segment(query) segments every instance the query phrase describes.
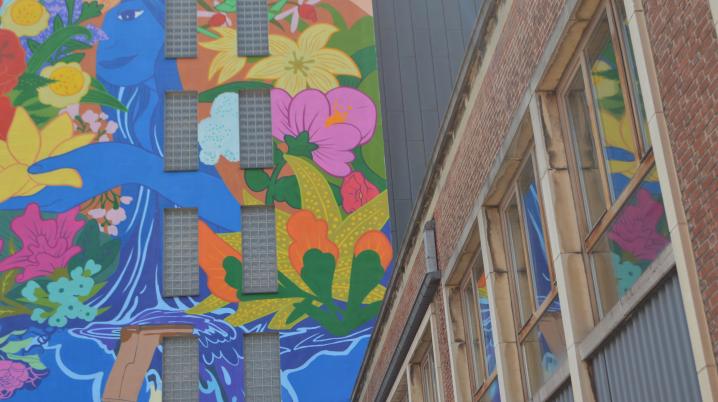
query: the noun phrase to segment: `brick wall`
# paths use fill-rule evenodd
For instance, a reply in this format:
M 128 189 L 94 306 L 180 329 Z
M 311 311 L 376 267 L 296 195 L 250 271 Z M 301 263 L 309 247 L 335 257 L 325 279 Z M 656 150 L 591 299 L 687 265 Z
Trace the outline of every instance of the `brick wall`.
M 505 135 L 508 131 L 511 121 L 528 86 L 531 76 L 564 4 L 564 0 L 514 0 L 495 53 L 477 98 L 478 102 L 471 106 L 468 130 L 460 143 L 456 157 L 448 173 L 448 179 L 441 193 L 435 215 L 440 267 L 444 267 L 452 253 L 466 221 Z
M 659 86 L 675 161 L 699 276 L 714 346 L 714 352 L 718 356 L 718 245 L 718 42 L 709 6 L 708 0 L 645 0 L 644 5 L 650 40 L 656 64 Z

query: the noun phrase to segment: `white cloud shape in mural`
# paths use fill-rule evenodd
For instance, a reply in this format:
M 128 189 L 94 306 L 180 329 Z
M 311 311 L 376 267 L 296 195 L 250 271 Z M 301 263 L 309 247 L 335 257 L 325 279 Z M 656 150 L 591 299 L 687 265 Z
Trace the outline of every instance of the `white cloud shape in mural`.
M 234 93 L 223 93 L 215 98 L 211 106 L 210 116 L 199 123 L 198 130 L 198 139 L 200 147 L 200 161 L 207 165 L 215 165 L 219 160 L 220 155 L 232 162 L 239 161 L 239 121 L 237 117 L 239 113 L 238 100 L 238 94 Z

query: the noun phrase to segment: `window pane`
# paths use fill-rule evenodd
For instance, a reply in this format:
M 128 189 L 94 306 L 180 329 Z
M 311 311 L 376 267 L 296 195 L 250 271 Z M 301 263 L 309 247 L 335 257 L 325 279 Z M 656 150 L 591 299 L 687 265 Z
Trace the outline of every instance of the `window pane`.
M 270 206 L 248 206 L 241 208 L 243 241 L 242 250 L 244 256 L 243 277 L 243 293 L 269 293 L 277 291 L 277 285 L 276 232 L 276 224 L 274 208 Z
M 634 57 L 634 52 L 630 35 L 624 4 L 616 1 L 615 6 L 617 8 L 620 20 L 618 24 L 621 31 L 623 41 L 625 44 L 625 58 L 632 92 L 632 96 L 636 110 L 639 123 L 638 126 L 641 132 L 644 146 L 644 155 L 651 147 L 651 143 L 648 126 L 647 117 L 644 106 L 640 84 L 638 77 L 637 69 Z
M 164 211 L 163 256 L 163 297 L 195 296 L 199 295 L 198 235 L 198 210 L 194 208 L 169 208 Z
M 164 160 L 165 171 L 189 171 L 198 169 L 198 134 L 197 115 L 198 93 L 193 91 L 167 92 L 164 100 L 165 106 Z
M 493 340 L 492 327 L 487 287 L 486 286 L 486 277 L 484 273 L 474 275 L 478 277 L 477 284 L 477 289 L 479 308 L 480 325 L 484 344 L 484 357 L 487 373 L 492 373 L 496 368 L 496 363 L 495 348 Z
M 541 306 L 551 291 L 552 285 L 545 237 L 543 229 L 542 216 L 539 200 L 538 188 L 534 172 L 533 161 L 530 157 L 520 174 L 518 185 L 523 208 L 524 224 L 528 256 L 531 268 L 534 293 L 536 306 Z
M 505 211 L 508 229 L 509 245 L 511 255 L 515 285 L 516 297 L 518 303 L 520 323 L 522 324 L 526 322 L 533 312 L 533 306 L 531 297 L 524 250 L 518 207 L 515 197 L 512 197 L 511 201 Z
M 438 398 L 436 382 L 434 358 L 431 348 L 430 347 L 425 356 L 421 366 L 423 387 L 424 402 L 437 402 Z
M 572 142 L 578 170 L 580 183 L 583 191 L 583 201 L 586 212 L 586 217 L 589 227 L 593 227 L 606 210 L 603 191 L 603 183 L 601 177 L 598 155 L 592 135 L 589 111 L 584 83 L 582 76 L 579 71 L 573 79 L 566 97 L 569 122 L 572 134 Z
M 267 0 L 241 0 L 236 2 L 237 6 L 237 48 L 238 56 L 265 56 L 269 55 L 268 27 L 268 7 Z
M 608 22 L 604 19 L 598 26 L 589 46 L 588 54 L 594 104 L 597 114 L 603 149 L 603 155 L 609 175 L 609 186 L 613 201 L 619 196 L 636 171 L 638 164 L 636 160 L 636 148 L 632 117 L 627 113 L 624 95 L 622 91 L 615 53 L 608 26 Z
M 656 170 L 654 167 L 620 211 L 607 231 L 591 252 L 595 283 L 604 315 L 634 284 L 642 274 L 670 242 L 666 218 Z
M 193 336 L 179 336 L 177 337 L 166 337 L 163 341 L 162 386 L 162 400 L 165 402 L 195 402 L 199 400 L 199 344 L 197 338 Z
M 559 367 L 565 356 L 565 342 L 558 297 L 541 317 L 522 343 L 522 349 L 524 358 L 525 374 L 528 380 L 529 392 L 532 395 L 544 384 Z
M 276 333 L 254 333 L 244 335 L 244 361 L 245 377 L 245 398 L 247 402 L 275 402 L 281 400 L 280 359 L 280 346 L 279 335 Z
M 196 57 L 197 7 L 195 1 L 191 0 L 172 0 L 164 2 L 166 7 L 165 20 L 165 57 L 170 58 L 192 58 Z
M 494 380 L 489 387 L 482 397 L 480 398 L 479 402 L 501 402 L 499 387 L 498 380 Z
M 478 389 L 483 383 L 485 379 L 484 365 L 482 357 L 482 348 L 480 336 L 480 324 L 477 315 L 476 301 L 471 283 L 468 283 L 462 290 L 462 295 L 466 340 L 469 347 L 469 351 L 473 373 L 473 383 L 474 389 Z

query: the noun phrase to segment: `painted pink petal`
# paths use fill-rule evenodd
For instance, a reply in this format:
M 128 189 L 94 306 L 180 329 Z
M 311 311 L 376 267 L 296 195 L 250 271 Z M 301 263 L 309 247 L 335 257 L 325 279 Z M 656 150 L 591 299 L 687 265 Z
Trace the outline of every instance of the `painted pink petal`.
M 326 123 L 331 111 L 329 102 L 326 97 L 321 91 L 313 89 L 307 89 L 295 96 L 289 107 L 289 122 L 292 132 L 296 135 L 304 131 L 308 131 L 310 136 L 325 127 Z
M 351 173 L 351 168 L 349 164 L 354 160 L 355 156 L 351 150 L 342 151 L 330 150 L 320 148 L 312 152 L 312 158 L 317 165 L 330 174 L 337 177 L 343 177 Z
M 271 98 L 272 124 L 272 130 L 273 136 L 283 142 L 286 134 L 295 137 L 300 134 L 291 130 L 289 122 L 289 111 L 292 98 L 287 92 L 281 89 L 272 89 L 270 94 Z
M 39 212 L 39 208 L 37 204 L 33 203 L 27 206 L 24 214 L 17 217 L 11 222 L 11 229 L 20 239 L 23 245 L 32 242 L 35 237 L 41 230 L 42 222 Z
M 344 115 L 343 122 L 355 126 L 361 134 L 361 145 L 368 143 L 372 138 L 376 128 L 377 118 L 377 111 L 372 99 L 363 93 L 353 88 L 342 87 L 328 91 L 327 96 L 332 109 L 332 113 L 336 113 Z
M 361 140 L 361 134 L 355 126 L 343 123 L 335 124 L 328 127 L 320 129 L 314 132 L 310 132 L 309 137 L 310 142 L 317 145 L 320 148 L 328 150 L 337 150 L 341 151 L 346 150 L 351 150 L 358 145 Z

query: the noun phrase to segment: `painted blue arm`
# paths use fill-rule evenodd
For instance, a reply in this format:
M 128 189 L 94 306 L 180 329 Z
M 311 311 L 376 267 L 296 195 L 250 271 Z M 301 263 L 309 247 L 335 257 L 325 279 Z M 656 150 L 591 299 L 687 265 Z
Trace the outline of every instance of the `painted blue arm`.
M 199 172 L 165 172 L 162 158 L 135 146 L 111 142 L 92 144 L 59 156 L 43 160 L 30 167 L 29 172 L 33 174 L 42 173 L 61 168 L 72 168 L 79 172 L 83 180 L 83 186 L 77 189 L 65 186 L 47 187 L 37 194 L 29 197 L 19 197 L 0 204 L 0 209 L 20 209 L 30 202 L 38 203 L 44 211 L 64 211 L 75 206 L 88 199 L 123 184 L 139 184 L 151 188 L 179 206 L 198 208 L 199 215 L 204 219 L 232 231 L 239 231 L 241 226 L 240 206 L 221 179 Z

